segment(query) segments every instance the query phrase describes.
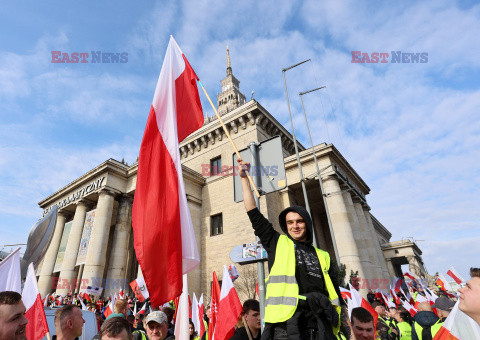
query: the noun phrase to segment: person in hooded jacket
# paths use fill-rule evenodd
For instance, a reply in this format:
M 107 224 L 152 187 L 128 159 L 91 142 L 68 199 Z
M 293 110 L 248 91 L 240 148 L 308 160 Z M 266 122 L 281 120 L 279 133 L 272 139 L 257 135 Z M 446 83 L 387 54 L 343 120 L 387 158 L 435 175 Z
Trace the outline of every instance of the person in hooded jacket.
M 438 322 L 439 320 L 438 316 L 432 311 L 431 305 L 427 302 L 421 302 L 418 307 L 418 311 L 414 317 L 414 321 L 412 327 L 412 340 L 432 340 L 441 327 L 441 323 Z
M 336 264 L 330 261 L 329 253 L 312 246 L 313 228 L 311 217 L 306 209 L 300 206 L 292 206 L 282 211 L 279 216 L 279 223 L 285 235 L 281 235 L 261 213 L 257 208 L 255 202 L 246 173 L 249 169 L 249 163 L 245 163 L 239 158 L 241 180 L 245 207 L 255 233 L 259 238 L 268 255 L 269 276 L 266 281 L 265 326 L 261 339 L 273 339 L 277 340 L 288 339 L 336 339 L 340 326 L 340 293 L 334 268 Z

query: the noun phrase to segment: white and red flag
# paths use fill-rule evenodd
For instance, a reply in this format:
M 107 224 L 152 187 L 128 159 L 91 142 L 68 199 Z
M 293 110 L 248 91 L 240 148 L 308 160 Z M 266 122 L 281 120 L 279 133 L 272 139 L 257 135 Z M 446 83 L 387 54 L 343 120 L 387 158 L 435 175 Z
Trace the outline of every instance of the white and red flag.
M 150 295 L 151 303 L 156 307 L 179 296 L 182 291 L 182 276 L 197 267 L 200 261 L 192 223 L 185 192 L 179 148 L 179 142 L 203 125 L 204 117 L 196 83 L 197 76 L 174 39 L 171 36 L 158 81 L 140 149 L 136 187 L 132 215 L 133 213 L 134 247 Z
M 104 312 L 104 314 L 105 318 L 106 318 L 113 313 L 115 300 L 116 300 L 114 295 L 111 296 L 111 300 L 110 302 L 106 308 Z
M 187 277 L 186 273 L 183 277 L 183 291 L 180 296 L 176 310 L 175 323 L 175 327 L 174 334 L 176 339 L 190 339 L 189 328 L 189 316 L 190 312 L 189 303 L 188 286 Z
M 198 301 L 194 292 L 193 295 L 191 307 L 191 318 L 194 325 L 195 330 L 198 334 L 200 327 L 199 308 Z
M 414 276 L 410 271 L 406 271 L 403 275 L 405 277 L 407 277 L 414 281 L 415 281 L 415 277 Z
M 200 326 L 199 327 L 198 334 L 200 338 L 202 337 L 205 332 L 204 315 L 204 311 L 203 294 L 202 294 L 199 301 L 198 302 L 198 314 Z
M 436 334 L 433 340 L 455 340 L 480 339 L 480 326 L 471 318 L 458 309 L 460 299 L 458 300 L 447 318 L 440 329 Z
M 412 317 L 417 313 L 417 309 L 407 301 L 402 301 L 402 304 L 405 309 L 409 312 Z
M 133 291 L 139 302 L 143 302 L 149 297 L 149 293 L 143 277 L 139 275 L 139 277 L 130 283 L 130 285 Z
M 28 267 L 27 274 L 22 294 L 22 300 L 26 309 L 25 316 L 28 320 L 25 333 L 27 339 L 32 340 L 42 339 L 48 332 L 48 326 L 44 310 L 35 275 L 35 271 L 32 262 Z
M 124 294 L 123 289 L 120 289 L 119 293 L 118 294 L 118 295 L 120 299 L 124 299 Z
M 447 272 L 447 276 L 448 275 L 453 278 L 456 283 L 459 284 L 460 284 L 465 281 L 464 280 L 463 277 L 461 277 L 459 273 L 455 270 L 453 266 L 451 266 Z
M 224 265 L 220 298 L 219 309 L 217 319 L 217 324 L 215 328 L 214 337 L 215 340 L 228 340 L 233 336 L 238 319 L 242 311 L 242 305 L 239 299 L 238 295 L 234 286 L 227 267 Z
M 8 255 L 5 259 L 0 262 L 0 292 L 5 291 L 14 291 L 21 294 L 21 279 L 20 258 L 20 254 L 19 252 L 21 248 L 20 247 Z
M 137 314 L 145 314 L 147 303 L 146 301 L 144 304 Z
M 208 340 L 212 340 L 215 328 L 218 315 L 218 311 L 221 291 L 218 279 L 215 270 L 213 273 L 213 278 L 211 290 L 211 295 L 210 314 L 208 332 Z

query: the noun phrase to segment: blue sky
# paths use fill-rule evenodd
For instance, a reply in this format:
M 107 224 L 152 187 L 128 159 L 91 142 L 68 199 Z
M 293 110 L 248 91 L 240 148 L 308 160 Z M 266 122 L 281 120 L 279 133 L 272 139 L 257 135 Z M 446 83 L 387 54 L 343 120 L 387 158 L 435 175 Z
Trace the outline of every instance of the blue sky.
M 298 92 L 325 85 L 327 89 L 303 97 L 316 143 L 334 143 L 372 189 L 368 199 L 373 214 L 393 233 L 393 240 L 411 236 L 419 241 L 429 273 L 444 272 L 453 264 L 466 278 L 470 266 L 479 266 L 480 214 L 478 199 L 480 192 L 480 121 L 478 111 L 480 104 L 480 6 L 474 2 L 414 1 L 392 3 L 365 1 L 192 1 L 139 2 L 119 1 L 45 2 L 4 1 L 0 12 L 0 245 L 25 242 L 30 228 L 40 216 L 39 201 L 108 158 L 133 162 L 137 156 L 150 105 L 170 33 L 174 36 L 212 97 L 220 90 L 220 80 L 225 76 L 225 46 L 230 45 L 233 72 L 241 82 L 240 87 L 248 99 L 254 89 L 256 99 L 290 130 L 281 69 L 310 57 L 310 62 L 288 72 L 287 77 L 297 135 L 307 145 Z M 351 64 L 351 51 L 428 53 L 428 63 L 414 64 Z M 51 51 L 90 53 L 94 51 L 128 53 L 128 62 L 112 64 L 56 64 L 51 62 Z M 205 98 L 201 95 L 206 114 L 214 115 Z

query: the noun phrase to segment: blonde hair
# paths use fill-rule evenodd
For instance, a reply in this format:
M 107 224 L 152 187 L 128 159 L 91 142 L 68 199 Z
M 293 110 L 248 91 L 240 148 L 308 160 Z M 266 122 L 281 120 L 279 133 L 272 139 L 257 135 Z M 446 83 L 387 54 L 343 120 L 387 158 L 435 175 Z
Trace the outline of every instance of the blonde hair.
M 113 312 L 116 313 L 122 313 L 123 311 L 127 309 L 128 304 L 127 300 L 123 299 L 119 299 L 114 302 Z

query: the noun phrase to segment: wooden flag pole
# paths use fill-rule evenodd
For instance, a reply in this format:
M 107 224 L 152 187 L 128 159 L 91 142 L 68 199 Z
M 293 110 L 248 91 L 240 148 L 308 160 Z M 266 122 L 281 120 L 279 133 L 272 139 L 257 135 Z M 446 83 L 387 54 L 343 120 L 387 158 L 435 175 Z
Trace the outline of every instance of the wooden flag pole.
M 215 113 L 226 135 L 233 147 L 238 159 L 242 159 L 241 158 L 240 154 L 231 137 L 228 131 L 216 109 L 208 94 L 200 80 L 198 80 L 198 82 L 202 88 Z M 260 195 L 251 177 L 248 172 L 246 172 L 248 180 L 249 180 L 251 186 L 252 186 L 257 198 L 260 198 Z

